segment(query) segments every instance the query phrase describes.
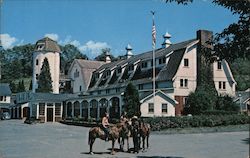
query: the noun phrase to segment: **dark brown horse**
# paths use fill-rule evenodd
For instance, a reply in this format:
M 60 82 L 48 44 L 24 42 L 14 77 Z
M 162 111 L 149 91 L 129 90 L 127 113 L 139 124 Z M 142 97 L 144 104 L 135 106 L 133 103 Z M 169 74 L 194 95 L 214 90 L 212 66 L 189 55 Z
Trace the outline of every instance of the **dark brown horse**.
M 145 122 L 141 121 L 140 126 L 140 135 L 142 139 L 143 147 L 142 145 L 144 151 L 145 149 L 145 140 L 146 138 L 147 147 L 148 149 L 149 145 L 149 141 L 150 129 L 150 125 L 147 123 L 143 123 Z
M 123 151 L 124 151 L 124 148 L 125 140 L 127 140 L 127 150 L 129 153 L 129 138 L 132 137 L 131 132 L 131 121 L 127 120 L 119 122 L 122 124 L 124 124 L 124 126 L 123 130 L 121 130 L 120 134 L 120 138 L 118 139 L 120 146 L 120 150 Z
M 111 127 L 110 126 L 108 139 L 112 141 L 112 149 L 111 153 L 112 155 L 115 154 L 114 147 L 115 142 L 119 137 L 120 139 L 120 133 L 127 128 L 125 124 L 121 124 L 121 123 L 115 125 Z M 94 154 L 92 150 L 93 149 L 93 145 L 95 141 L 96 138 L 100 138 L 101 140 L 105 140 L 105 134 L 103 130 L 99 127 L 94 127 L 89 130 L 89 138 L 88 143 L 90 146 L 90 152 L 88 153 L 93 154 Z

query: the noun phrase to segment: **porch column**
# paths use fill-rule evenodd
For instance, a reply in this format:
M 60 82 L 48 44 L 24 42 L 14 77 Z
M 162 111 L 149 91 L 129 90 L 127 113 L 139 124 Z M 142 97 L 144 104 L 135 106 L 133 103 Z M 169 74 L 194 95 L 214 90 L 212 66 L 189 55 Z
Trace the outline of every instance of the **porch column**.
M 40 118 L 39 117 L 39 104 L 36 104 L 36 110 L 37 108 L 36 113 L 36 119 Z
M 82 115 L 82 110 L 83 102 L 81 102 L 80 105 L 80 118 L 84 117 Z
M 71 107 L 72 105 L 72 109 L 71 113 L 72 119 L 74 116 L 74 103 L 72 103 Z
M 90 102 L 88 100 L 88 119 L 90 119 Z

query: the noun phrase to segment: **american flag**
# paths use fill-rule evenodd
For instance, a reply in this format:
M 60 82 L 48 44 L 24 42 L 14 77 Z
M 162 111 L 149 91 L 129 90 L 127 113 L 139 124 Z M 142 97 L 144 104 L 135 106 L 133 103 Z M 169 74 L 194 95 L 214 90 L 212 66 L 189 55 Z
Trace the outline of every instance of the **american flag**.
M 156 30 L 154 22 L 154 20 L 153 20 L 152 33 L 152 44 L 154 48 L 156 44 Z

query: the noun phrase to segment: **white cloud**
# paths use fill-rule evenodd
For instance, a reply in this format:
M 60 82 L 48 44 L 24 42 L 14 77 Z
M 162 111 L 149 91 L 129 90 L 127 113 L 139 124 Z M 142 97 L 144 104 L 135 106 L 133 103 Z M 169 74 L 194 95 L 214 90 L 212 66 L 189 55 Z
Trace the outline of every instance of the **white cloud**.
M 14 37 L 12 37 L 8 34 L 0 34 L 0 38 L 2 43 L 3 48 L 6 49 L 12 48 L 14 45 L 14 43 L 18 41 L 18 39 Z
M 55 41 L 58 41 L 59 37 L 58 34 L 52 33 L 47 33 L 49 34 L 45 34 L 44 37 L 48 37 Z
M 95 57 L 100 54 L 102 49 L 105 48 L 112 48 L 105 42 L 95 42 L 91 40 L 89 41 L 85 44 L 78 47 L 81 52 L 86 53 L 91 59 L 91 57 Z

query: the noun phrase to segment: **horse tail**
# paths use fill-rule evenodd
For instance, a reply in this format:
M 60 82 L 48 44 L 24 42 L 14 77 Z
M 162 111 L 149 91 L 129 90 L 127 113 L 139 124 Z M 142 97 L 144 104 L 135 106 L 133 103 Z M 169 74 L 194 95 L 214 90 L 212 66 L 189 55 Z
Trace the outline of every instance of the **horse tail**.
M 88 144 L 89 146 L 91 143 L 91 131 L 89 131 Z

